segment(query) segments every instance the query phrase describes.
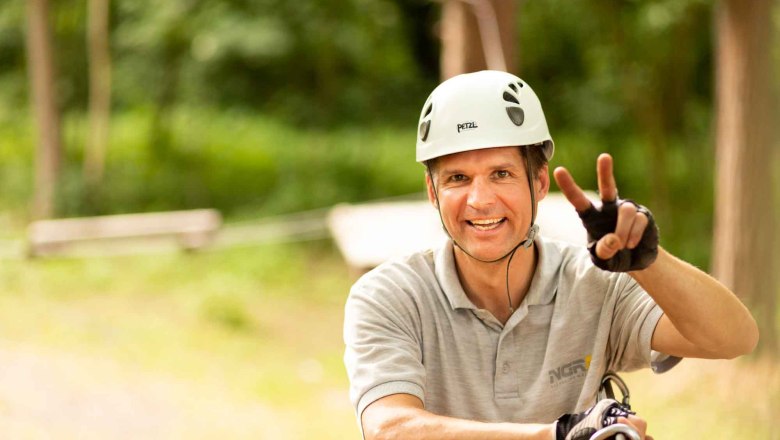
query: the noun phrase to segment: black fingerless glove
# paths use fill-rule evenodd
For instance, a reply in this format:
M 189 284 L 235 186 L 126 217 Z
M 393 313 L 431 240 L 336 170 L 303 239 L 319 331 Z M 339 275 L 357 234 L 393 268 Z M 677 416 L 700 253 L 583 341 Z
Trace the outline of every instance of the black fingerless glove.
M 589 440 L 592 435 L 604 427 L 617 423 L 617 417 L 626 417 L 634 413 L 628 410 L 615 400 L 611 399 L 603 399 L 585 412 L 577 414 L 565 414 L 558 419 L 556 425 L 556 440 Z
M 625 272 L 644 269 L 654 262 L 658 253 L 659 233 L 651 212 L 646 208 L 629 200 L 617 199 L 616 201 L 604 202 L 600 210 L 593 206 L 579 215 L 588 233 L 588 246 L 593 264 L 604 270 L 615 272 Z M 637 208 L 637 212 L 646 215 L 648 223 L 640 241 L 634 249 L 623 249 L 617 252 L 612 258 L 605 260 L 598 257 L 596 253 L 596 244 L 604 236 L 615 231 L 618 217 L 618 207 L 624 203 L 633 203 Z

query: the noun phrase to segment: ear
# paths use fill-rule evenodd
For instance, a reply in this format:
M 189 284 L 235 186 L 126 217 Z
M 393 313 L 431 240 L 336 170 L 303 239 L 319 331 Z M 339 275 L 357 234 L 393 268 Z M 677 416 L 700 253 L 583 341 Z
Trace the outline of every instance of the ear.
M 433 185 L 431 178 L 431 174 L 427 169 L 425 173 L 425 178 L 428 198 L 433 207 L 438 209 L 438 206 L 436 196 L 434 192 Z
M 549 191 L 550 187 L 550 181 L 548 165 L 544 164 L 539 171 L 536 179 L 534 179 L 534 184 L 536 192 L 536 200 L 539 201 L 545 198 Z

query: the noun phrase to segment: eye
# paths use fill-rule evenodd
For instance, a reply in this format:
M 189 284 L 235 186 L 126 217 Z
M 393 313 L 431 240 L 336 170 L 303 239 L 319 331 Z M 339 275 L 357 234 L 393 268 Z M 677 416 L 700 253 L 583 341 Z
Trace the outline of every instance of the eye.
M 496 176 L 500 178 L 505 178 L 510 177 L 510 175 L 509 171 L 505 170 L 499 170 L 496 172 Z
M 461 174 L 455 174 L 450 177 L 450 180 L 454 182 L 462 182 L 466 180 L 467 178 L 465 175 Z

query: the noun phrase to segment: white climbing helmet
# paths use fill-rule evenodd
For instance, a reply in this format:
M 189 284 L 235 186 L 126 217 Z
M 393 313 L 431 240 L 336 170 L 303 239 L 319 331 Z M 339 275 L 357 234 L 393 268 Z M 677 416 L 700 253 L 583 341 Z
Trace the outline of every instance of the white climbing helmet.
M 553 155 L 554 147 L 538 97 L 528 85 L 515 75 L 499 71 L 481 71 L 454 76 L 436 87 L 424 104 L 419 120 L 416 150 L 416 161 L 421 162 L 445 155 L 472 150 L 505 146 L 540 145 L 548 162 Z

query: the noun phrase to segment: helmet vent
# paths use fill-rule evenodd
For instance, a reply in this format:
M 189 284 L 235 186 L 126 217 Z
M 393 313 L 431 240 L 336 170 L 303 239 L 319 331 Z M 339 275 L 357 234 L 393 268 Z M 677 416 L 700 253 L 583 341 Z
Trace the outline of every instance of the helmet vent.
M 520 88 L 524 87 L 524 84 L 522 82 L 518 82 L 517 84 L 519 88 L 520 86 Z
M 503 94 L 503 99 L 508 102 L 514 103 L 519 105 L 519 101 L 517 97 L 510 93 L 505 91 Z
M 516 85 L 512 83 L 510 83 L 509 86 L 513 91 L 517 93 L 518 91 L 518 89 Z
M 419 126 L 419 136 L 421 141 L 426 141 L 429 133 L 431 121 L 429 120 L 422 122 Z
M 431 113 L 432 109 L 432 103 L 430 103 L 427 107 L 424 113 L 423 118 L 427 116 Z
M 506 108 L 507 113 L 511 121 L 517 126 L 521 126 L 524 121 L 524 111 L 519 107 L 515 107 L 511 106 Z

